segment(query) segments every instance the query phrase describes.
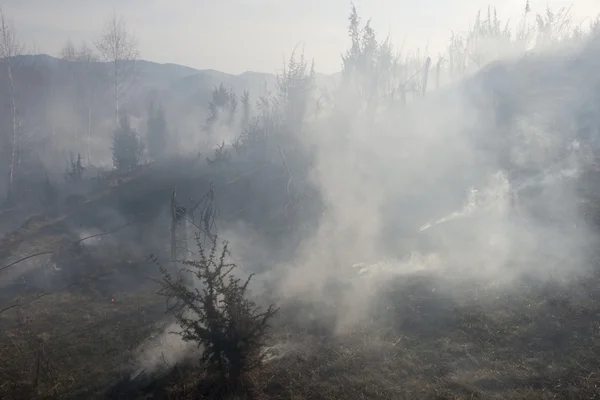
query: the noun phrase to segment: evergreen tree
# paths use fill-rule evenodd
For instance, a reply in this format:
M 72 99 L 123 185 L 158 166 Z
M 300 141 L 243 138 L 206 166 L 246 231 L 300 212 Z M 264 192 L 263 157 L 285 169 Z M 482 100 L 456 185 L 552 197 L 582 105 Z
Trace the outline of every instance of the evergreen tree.
M 211 102 L 208 105 L 209 113 L 204 130 L 210 132 L 212 131 L 217 123 L 224 123 L 229 126 L 233 126 L 237 109 L 238 102 L 237 97 L 233 90 L 229 90 L 222 84 L 221 84 L 213 90 Z
M 342 57 L 342 75 L 346 89 L 352 88 L 357 91 L 355 97 L 367 99 L 368 104 L 372 107 L 376 105 L 379 100 L 392 100 L 398 88 L 404 86 L 409 82 L 398 82 L 399 70 L 399 58 L 394 53 L 393 47 L 388 38 L 381 42 L 377 40 L 375 31 L 369 19 L 361 28 L 361 20 L 355 6 L 352 5 L 349 19 L 348 33 L 351 40 L 351 46 Z
M 230 127 L 234 125 L 237 111 L 238 101 L 237 95 L 231 90 L 230 92 L 229 90 L 229 99 L 227 111 L 228 112 L 228 116 L 227 123 Z
M 86 168 L 83 166 L 81 156 L 79 152 L 76 159 L 74 158 L 73 153 L 70 153 L 70 166 L 67 170 L 65 176 L 67 180 L 72 181 L 81 181 L 83 178 L 83 172 Z
M 138 137 L 137 132 L 133 128 L 129 117 L 126 113 L 121 113 L 119 119 L 119 126 L 115 131 L 113 137 L 113 145 L 112 149 L 113 155 L 113 164 L 116 169 L 120 171 L 130 171 L 136 168 L 140 164 L 143 149 L 142 144 Z
M 248 91 L 245 91 L 242 97 L 241 96 L 242 112 L 242 116 L 241 125 L 242 131 L 246 129 L 250 123 L 251 121 L 251 111 L 250 96 Z
M 56 188 L 52 185 L 49 178 L 46 173 L 46 179 L 45 181 L 43 199 L 42 199 L 44 206 L 50 209 L 54 208 L 56 206 L 57 198 L 58 193 Z
M 277 98 L 280 109 L 281 116 L 288 127 L 296 129 L 301 127 L 306 117 L 310 100 L 314 90 L 315 82 L 315 77 L 314 62 L 309 64 L 305 58 L 303 52 L 297 59 L 294 51 L 285 67 L 282 75 L 278 76 L 277 85 Z
M 147 144 L 150 157 L 154 160 L 158 160 L 164 155 L 167 144 L 168 131 L 163 105 L 156 107 L 151 103 L 149 111 L 149 115 L 147 123 Z

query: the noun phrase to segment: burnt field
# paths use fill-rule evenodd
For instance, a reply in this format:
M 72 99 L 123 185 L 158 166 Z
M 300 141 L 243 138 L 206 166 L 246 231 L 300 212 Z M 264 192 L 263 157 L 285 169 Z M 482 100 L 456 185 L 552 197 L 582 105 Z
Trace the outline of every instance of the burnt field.
M 189 209 L 214 188 L 219 209 L 220 228 L 225 237 L 245 226 L 264 233 L 257 245 L 255 235 L 232 235 L 242 258 L 255 258 L 254 272 L 289 261 L 289 251 L 274 251 L 283 244 L 294 250 L 313 229 L 298 234 L 299 220 L 318 220 L 318 204 L 300 214 L 286 213 L 288 175 L 280 164 L 251 169 L 244 164 L 218 169 L 197 169 L 190 160 L 176 166 L 151 169 L 123 180 L 116 186 L 93 192 L 79 206 L 47 214 L 42 212 L 28 217 L 19 229 L 5 235 L 0 242 L 2 258 L 0 304 L 0 397 L 10 399 L 196 399 L 200 398 L 259 399 L 507 399 L 600 398 L 600 274 L 594 251 L 586 255 L 584 270 L 579 257 L 554 259 L 541 271 L 518 274 L 505 281 L 495 272 L 492 279 L 482 279 L 469 269 L 411 272 L 405 269 L 379 279 L 376 286 L 350 266 L 320 264 L 337 272 L 319 279 L 325 287 L 317 296 L 285 294 L 278 290 L 257 291 L 259 304 L 273 302 L 280 307 L 267 338 L 263 366 L 244 375 L 243 386 L 232 393 L 214 382 L 199 365 L 195 349 L 170 335 L 174 323 L 166 313 L 165 299 L 158 294 L 160 274 L 150 255 L 167 261 L 170 224 L 169 207 L 173 190 Z M 579 210 L 591 227 L 597 224 L 597 171 L 590 169 L 578 179 Z M 435 247 L 450 233 L 464 232 L 459 222 L 445 230 L 419 233 L 424 249 Z M 526 213 L 541 204 L 535 194 L 520 199 Z M 203 226 L 200 212 L 197 220 L 189 219 L 189 241 Z M 243 247 L 268 248 L 266 260 Z M 531 259 L 538 266 L 543 255 Z
M 251 72 L 237 75 L 140 60 L 135 38 L 115 10 L 92 46 L 66 44 L 59 57 L 27 54 L 0 8 L 0 337 L 0 399 L 330 400 L 399 399 L 600 399 L 600 19 L 589 18 L 589 28 L 570 20 L 569 10 L 534 12 L 527 1 L 519 25 L 502 24 L 493 8 L 478 14 L 469 32 L 453 34 L 447 48 L 437 56 L 394 48 L 389 37 L 379 39 L 370 20 L 362 20 L 353 4 L 347 19 L 348 45 L 338 74 L 322 75 L 298 45 L 277 75 Z M 229 58 L 242 54 L 210 44 Z M 159 17 L 187 14 L 179 6 Z M 152 32 L 166 25 L 152 20 Z
M 0 309 L 0 397 L 10 399 L 186 399 L 207 398 L 298 399 L 507 399 L 600 398 L 600 274 L 592 258 L 588 271 L 577 276 L 522 276 L 507 282 L 482 281 L 467 273 L 402 272 L 380 280 L 367 302 L 352 303 L 347 294 L 370 284 L 365 276 L 342 270 L 328 283 L 327 296 L 282 296 L 277 292 L 262 293 L 260 302 L 272 301 L 280 306 L 268 337 L 264 366 L 245 375 L 243 388 L 224 396 L 198 365 L 193 348 L 167 334 L 173 328 L 157 283 L 160 278 L 157 265 L 149 259 L 150 253 L 167 260 L 167 249 L 147 243 L 164 243 L 168 236 L 168 219 L 159 219 L 151 225 L 117 219 L 94 228 L 97 218 L 81 218 L 99 205 L 85 204 L 75 215 L 79 224 L 70 223 L 68 218 L 38 216 L 28 219 L 20 229 L 5 237 L 2 246 L 6 253 Z M 223 182 L 232 182 L 232 191 L 247 187 L 242 181 L 227 177 Z M 360 308 L 351 324 L 343 324 L 344 315 L 354 315 L 353 307 Z M 131 193 L 144 197 L 144 191 L 123 187 Z M 587 213 L 592 219 L 596 208 L 588 206 Z M 119 203 L 104 202 L 105 210 Z M 154 235 L 143 234 L 150 225 Z M 558 267 L 569 269 L 568 260 Z
M 423 275 L 403 277 L 387 284 L 370 306 L 369 318 L 344 331 L 335 331 L 336 317 L 344 302 L 332 295 L 331 302 L 289 301 L 282 304 L 268 341 L 270 346 L 264 367 L 247 375 L 247 389 L 230 398 L 287 399 L 364 399 L 416 398 L 447 399 L 597 398 L 600 394 L 600 380 L 597 360 L 600 355 L 600 276 L 596 271 L 570 283 L 523 283 L 509 290 L 484 286 L 471 281 L 453 280 L 450 293 L 444 279 Z M 34 292 L 12 299 L 19 306 L 3 311 L 0 320 L 2 329 L 0 371 L 2 398 L 142 398 L 150 392 L 155 399 L 213 398 L 214 394 L 203 380 L 203 373 L 192 360 L 175 363 L 165 354 L 159 371 L 135 376 L 141 345 L 163 334 L 165 328 L 164 301 L 149 284 L 114 292 L 114 284 L 90 277 L 77 286 L 44 295 Z

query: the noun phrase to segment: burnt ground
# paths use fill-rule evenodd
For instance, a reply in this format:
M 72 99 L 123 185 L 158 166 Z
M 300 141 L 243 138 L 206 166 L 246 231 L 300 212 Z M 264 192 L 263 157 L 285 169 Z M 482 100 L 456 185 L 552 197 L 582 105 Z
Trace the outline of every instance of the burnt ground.
M 268 363 L 247 375 L 244 389 L 225 398 L 290 399 L 600 399 L 600 272 L 593 270 L 573 281 L 560 283 L 523 280 L 504 288 L 487 288 L 466 279 L 452 281 L 452 293 L 440 289 L 444 282 L 429 276 L 407 276 L 388 283 L 373 303 L 366 320 L 341 333 L 334 330 L 341 301 L 333 295 L 330 302 L 284 302 L 273 325 Z M 42 274 L 34 268 L 28 276 L 20 263 L 13 283 L 0 289 L 0 399 L 131 399 L 142 398 L 171 399 L 219 398 L 210 382 L 194 363 L 171 365 L 164 376 L 142 374 L 133 380 L 139 346 L 165 330 L 164 300 L 156 294 L 156 267 L 112 234 L 102 246 L 72 246 L 78 237 L 69 230 L 69 225 L 31 217 L 18 233 L 6 236 L 0 248 L 9 250 L 13 257 L 25 249 L 16 250 L 17 243 L 28 251 L 53 251 L 52 255 L 36 263 L 56 264 L 61 270 Z M 3 270 L 0 279 L 15 270 Z M 17 278 L 25 275 L 25 283 Z
M 439 279 L 425 276 L 408 277 L 389 283 L 374 303 L 368 319 L 345 332 L 334 333 L 336 304 L 293 302 L 283 304 L 272 331 L 270 358 L 263 368 L 247 375 L 245 390 L 226 398 L 292 399 L 600 399 L 600 273 L 591 273 L 571 283 L 526 283 L 506 289 L 486 290 L 467 280 L 454 289 L 461 293 L 458 297 L 441 290 Z M 73 399 L 136 399 L 152 394 L 152 398 L 167 399 L 216 398 L 201 371 L 192 364 L 180 364 L 163 376 L 142 376 L 131 382 L 136 350 L 141 343 L 164 330 L 164 302 L 148 287 L 120 295 L 114 302 L 94 294 L 93 290 L 70 289 L 45 296 L 31 303 L 10 309 L 0 315 L 0 397 L 13 399 L 48 398 Z
M 527 284 L 508 290 L 486 291 L 471 282 L 465 282 L 460 299 L 430 290 L 440 282 L 427 276 L 406 278 L 391 284 L 376 304 L 368 320 L 345 333 L 333 334 L 335 310 L 322 304 L 284 304 L 274 327 L 269 360 L 262 369 L 248 374 L 245 389 L 225 398 L 286 399 L 600 399 L 600 367 L 597 361 L 600 354 L 600 275 L 594 272 L 579 281 L 568 284 Z M 135 398 L 132 394 L 153 393 L 153 398 L 172 399 L 217 398 L 201 372 L 192 366 L 175 368 L 169 375 L 155 380 L 122 381 L 109 392 L 109 398 Z

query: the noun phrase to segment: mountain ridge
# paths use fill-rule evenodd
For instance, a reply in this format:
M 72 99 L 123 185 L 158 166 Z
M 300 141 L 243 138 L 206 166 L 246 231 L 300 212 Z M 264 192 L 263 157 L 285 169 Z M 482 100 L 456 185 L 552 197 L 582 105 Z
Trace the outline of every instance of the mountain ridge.
M 211 69 L 199 69 L 174 63 L 160 63 L 143 59 L 139 59 L 134 61 L 137 66 L 134 88 L 130 94 L 130 101 L 138 104 L 147 101 L 148 97 L 158 95 L 166 101 L 181 104 L 190 102 L 207 106 L 210 101 L 213 89 L 222 84 L 233 91 L 239 96 L 248 91 L 253 101 L 259 97 L 275 90 L 277 82 L 277 75 L 272 73 L 252 71 L 245 71 L 238 75 Z M 43 53 L 16 56 L 17 64 L 32 66 L 37 69 L 45 70 L 55 76 L 66 73 L 68 69 L 62 67 L 67 64 L 81 65 L 80 61 L 69 61 Z M 315 78 L 317 86 L 331 88 L 337 74 L 328 75 L 316 73 Z M 110 67 L 109 62 L 97 61 L 92 63 L 105 71 L 104 76 Z

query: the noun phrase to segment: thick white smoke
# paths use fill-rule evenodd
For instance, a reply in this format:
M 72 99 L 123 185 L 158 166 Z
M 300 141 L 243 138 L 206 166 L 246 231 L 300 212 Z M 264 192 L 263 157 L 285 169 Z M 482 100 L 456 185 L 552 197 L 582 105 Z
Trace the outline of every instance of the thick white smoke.
M 360 107 L 363 98 L 348 99 L 349 90 L 344 91 L 344 101 L 312 127 L 307 140 L 318 149 L 318 161 L 313 177 L 324 195 L 326 210 L 315 236 L 305 242 L 293 265 L 281 266 L 281 294 L 285 297 L 304 296 L 321 299 L 331 281 L 349 284 L 349 298 L 353 300 L 352 314 L 359 313 L 358 299 L 368 300 L 378 288 L 371 283 L 375 273 L 384 281 L 394 275 L 423 271 L 451 278 L 475 279 L 481 282 L 510 284 L 523 275 L 540 279 L 575 277 L 586 268 L 591 244 L 596 239 L 581 213 L 577 179 L 590 164 L 590 159 L 579 141 L 581 106 L 591 101 L 600 81 L 594 69 L 600 59 L 585 42 L 490 65 L 475 76 L 443 91 L 417 101 L 403 110 L 380 107 L 375 113 Z M 355 280 L 357 262 L 362 264 L 358 272 L 372 280 Z M 340 321 L 356 318 L 341 314 Z

